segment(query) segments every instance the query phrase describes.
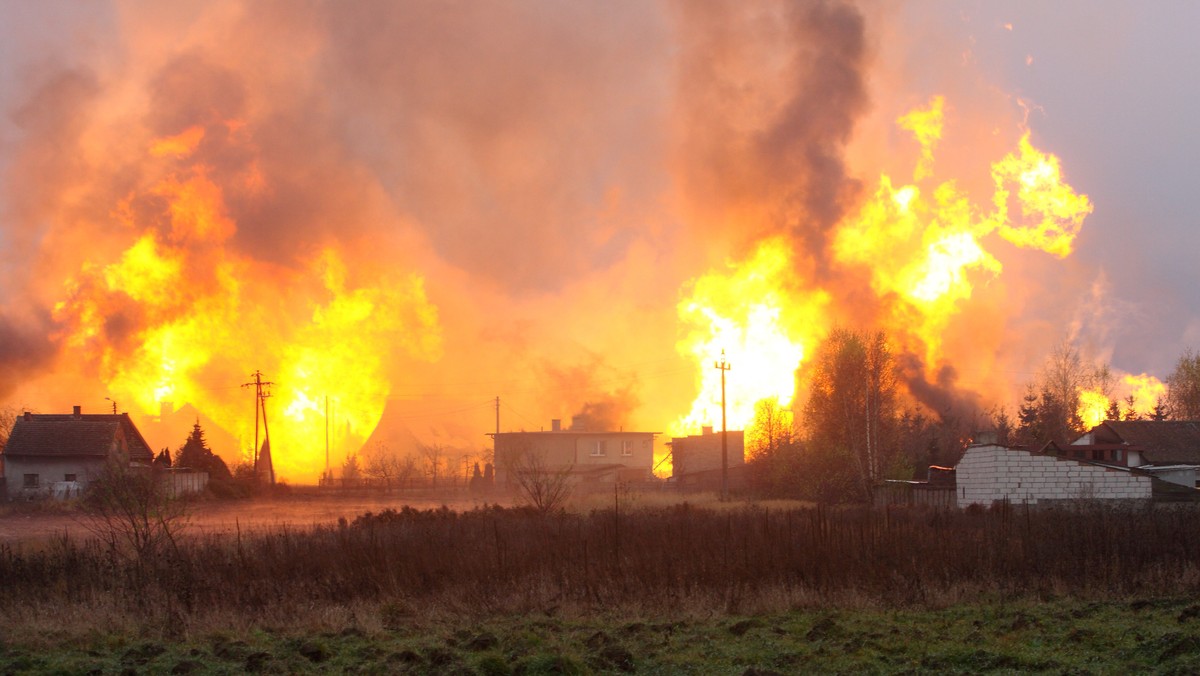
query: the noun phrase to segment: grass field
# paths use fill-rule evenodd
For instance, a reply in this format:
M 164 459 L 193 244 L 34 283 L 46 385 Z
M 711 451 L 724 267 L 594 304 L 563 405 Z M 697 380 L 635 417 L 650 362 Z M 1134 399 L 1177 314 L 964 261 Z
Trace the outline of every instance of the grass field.
M 400 508 L 303 526 L 285 522 L 244 530 L 197 530 L 143 556 L 72 533 L 25 541 L 0 542 L 0 673 L 165 673 L 314 672 L 530 674 L 597 673 L 1013 672 L 1198 672 L 1200 660 L 1200 521 L 1191 506 L 1100 509 L 1081 504 L 1041 510 L 1003 509 L 962 511 L 829 509 L 784 504 L 668 505 L 616 497 L 610 507 L 578 505 L 574 511 L 552 514 L 500 506 L 424 509 Z
M 171 639 L 100 628 L 78 635 L 23 629 L 10 633 L 0 646 L 0 671 L 7 673 L 357 673 L 502 674 L 696 674 L 985 672 L 1100 673 L 1195 673 L 1200 670 L 1200 605 L 1189 599 L 1088 602 L 1062 599 L 1038 602 L 960 604 L 942 610 L 865 608 L 809 609 L 749 616 L 676 617 L 670 611 L 652 617 L 600 615 L 586 619 L 536 615 L 424 619 L 396 611 L 392 606 L 364 604 L 344 608 L 323 627 L 257 626 L 246 630 L 218 629 Z

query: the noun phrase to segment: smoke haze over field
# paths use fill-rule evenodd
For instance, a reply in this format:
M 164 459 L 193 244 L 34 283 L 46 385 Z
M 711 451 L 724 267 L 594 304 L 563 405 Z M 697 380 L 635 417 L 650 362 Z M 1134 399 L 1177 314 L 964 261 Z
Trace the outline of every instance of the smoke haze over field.
M 1173 72 L 1200 57 L 1186 32 L 1200 11 L 1187 5 L 1140 13 L 1123 5 L 954 3 L 936 7 L 843 2 L 568 3 L 272 2 L 38 4 L 0 0 L 0 401 L 50 411 L 101 409 L 109 396 L 139 419 L 152 419 L 164 401 L 195 406 L 239 446 L 214 449 L 233 460 L 253 439 L 253 399 L 241 386 L 257 368 L 274 381 L 272 448 L 283 476 L 309 481 L 322 471 L 325 396 L 333 402 L 335 460 L 372 439 L 407 447 L 413 438 L 475 453 L 488 443 L 498 394 L 502 429 L 539 429 L 578 413 L 633 430 L 702 423 L 713 347 L 722 342 L 749 397 L 766 396 L 749 361 L 762 354 L 784 382 L 835 322 L 894 333 L 909 394 L 929 407 L 1011 405 L 1052 344 L 1067 336 L 1124 372 L 1164 375 L 1183 348 L 1200 345 L 1196 276 L 1188 254 L 1200 248 L 1185 201 L 1194 192 L 1197 101 Z M 1058 156 L 1066 182 L 1095 206 L 1065 253 L 1015 227 L 1026 214 L 1018 193 L 995 200 L 997 168 L 1027 133 L 1035 149 Z M 914 110 L 939 111 L 944 98 L 944 125 L 930 146 L 929 177 L 916 178 L 923 147 L 896 120 Z M 868 214 L 916 195 L 883 188 L 914 184 L 924 236 L 896 230 L 904 209 L 875 224 Z M 955 186 L 981 252 L 947 235 L 948 182 Z M 912 263 L 936 255 L 965 257 L 941 277 Z M 176 435 L 149 441 L 157 447 L 181 445 L 191 420 Z M 736 317 L 745 354 L 722 331 Z M 1077 228 L 1087 211 L 1081 207 L 1054 227 Z M 777 330 L 790 346 L 752 342 Z M 739 301 L 770 297 L 774 305 L 737 308 Z

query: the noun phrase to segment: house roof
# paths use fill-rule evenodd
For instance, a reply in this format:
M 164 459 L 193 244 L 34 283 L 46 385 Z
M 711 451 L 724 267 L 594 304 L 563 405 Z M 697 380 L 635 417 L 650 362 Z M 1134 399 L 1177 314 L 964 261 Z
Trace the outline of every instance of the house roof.
M 1124 444 L 1133 449 L 1140 451 L 1144 460 L 1151 464 L 1200 464 L 1200 421 L 1164 421 L 1145 420 L 1141 421 L 1107 421 L 1093 429 L 1093 440 L 1096 446 L 1111 444 Z
M 126 441 L 131 460 L 151 461 L 154 454 L 127 414 L 27 414 L 17 417 L 3 452 L 7 456 L 70 457 L 106 457 L 120 434 Z

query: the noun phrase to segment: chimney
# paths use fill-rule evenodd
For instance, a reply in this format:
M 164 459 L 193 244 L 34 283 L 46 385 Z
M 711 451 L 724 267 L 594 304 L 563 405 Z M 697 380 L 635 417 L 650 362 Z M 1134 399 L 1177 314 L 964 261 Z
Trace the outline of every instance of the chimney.
M 556 432 L 561 431 L 561 419 L 552 419 L 551 422 L 552 427 L 551 431 Z
M 73 417 L 77 419 L 81 418 L 81 406 L 76 404 L 73 408 Z
M 26 421 L 30 421 L 32 415 L 30 411 L 25 411 L 23 415 L 24 415 L 24 420 Z
M 572 417 L 571 430 L 579 430 L 588 431 L 584 430 L 583 417 L 582 415 L 574 415 Z
M 704 436 L 711 435 L 713 432 L 713 427 L 711 426 L 702 426 L 702 435 L 706 435 Z

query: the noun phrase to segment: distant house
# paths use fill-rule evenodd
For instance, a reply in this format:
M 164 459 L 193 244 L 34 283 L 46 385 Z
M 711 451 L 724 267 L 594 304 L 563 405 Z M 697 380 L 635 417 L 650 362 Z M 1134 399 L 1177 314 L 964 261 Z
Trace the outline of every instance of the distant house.
M 545 470 L 568 472 L 574 482 L 599 484 L 620 481 L 643 481 L 651 478 L 653 465 L 653 439 L 657 433 L 578 429 L 575 424 L 569 429 L 562 429 L 561 420 L 552 420 L 551 431 L 521 432 L 508 432 L 493 434 L 497 485 L 515 486 L 513 471 L 532 462 Z
M 703 426 L 700 434 L 673 438 L 671 442 L 672 476 L 677 486 L 710 489 L 719 489 L 721 484 L 722 464 L 722 433 L 714 432 L 712 426 Z M 730 470 L 731 488 L 740 488 L 745 482 L 745 456 L 744 431 L 727 431 L 726 446 L 727 465 Z
M 27 412 L 17 417 L 2 455 L 8 499 L 40 497 L 69 497 L 79 494 L 90 482 L 101 475 L 106 464 L 113 460 L 148 467 L 153 459 L 153 452 L 127 414 L 82 414 L 80 406 L 75 406 L 72 414 L 34 414 Z
M 1200 421 L 1168 421 L 1141 420 L 1137 421 L 1107 421 L 1098 425 L 1067 446 L 1054 446 L 1051 450 L 1063 456 L 1128 467 L 1141 467 L 1200 466 Z

